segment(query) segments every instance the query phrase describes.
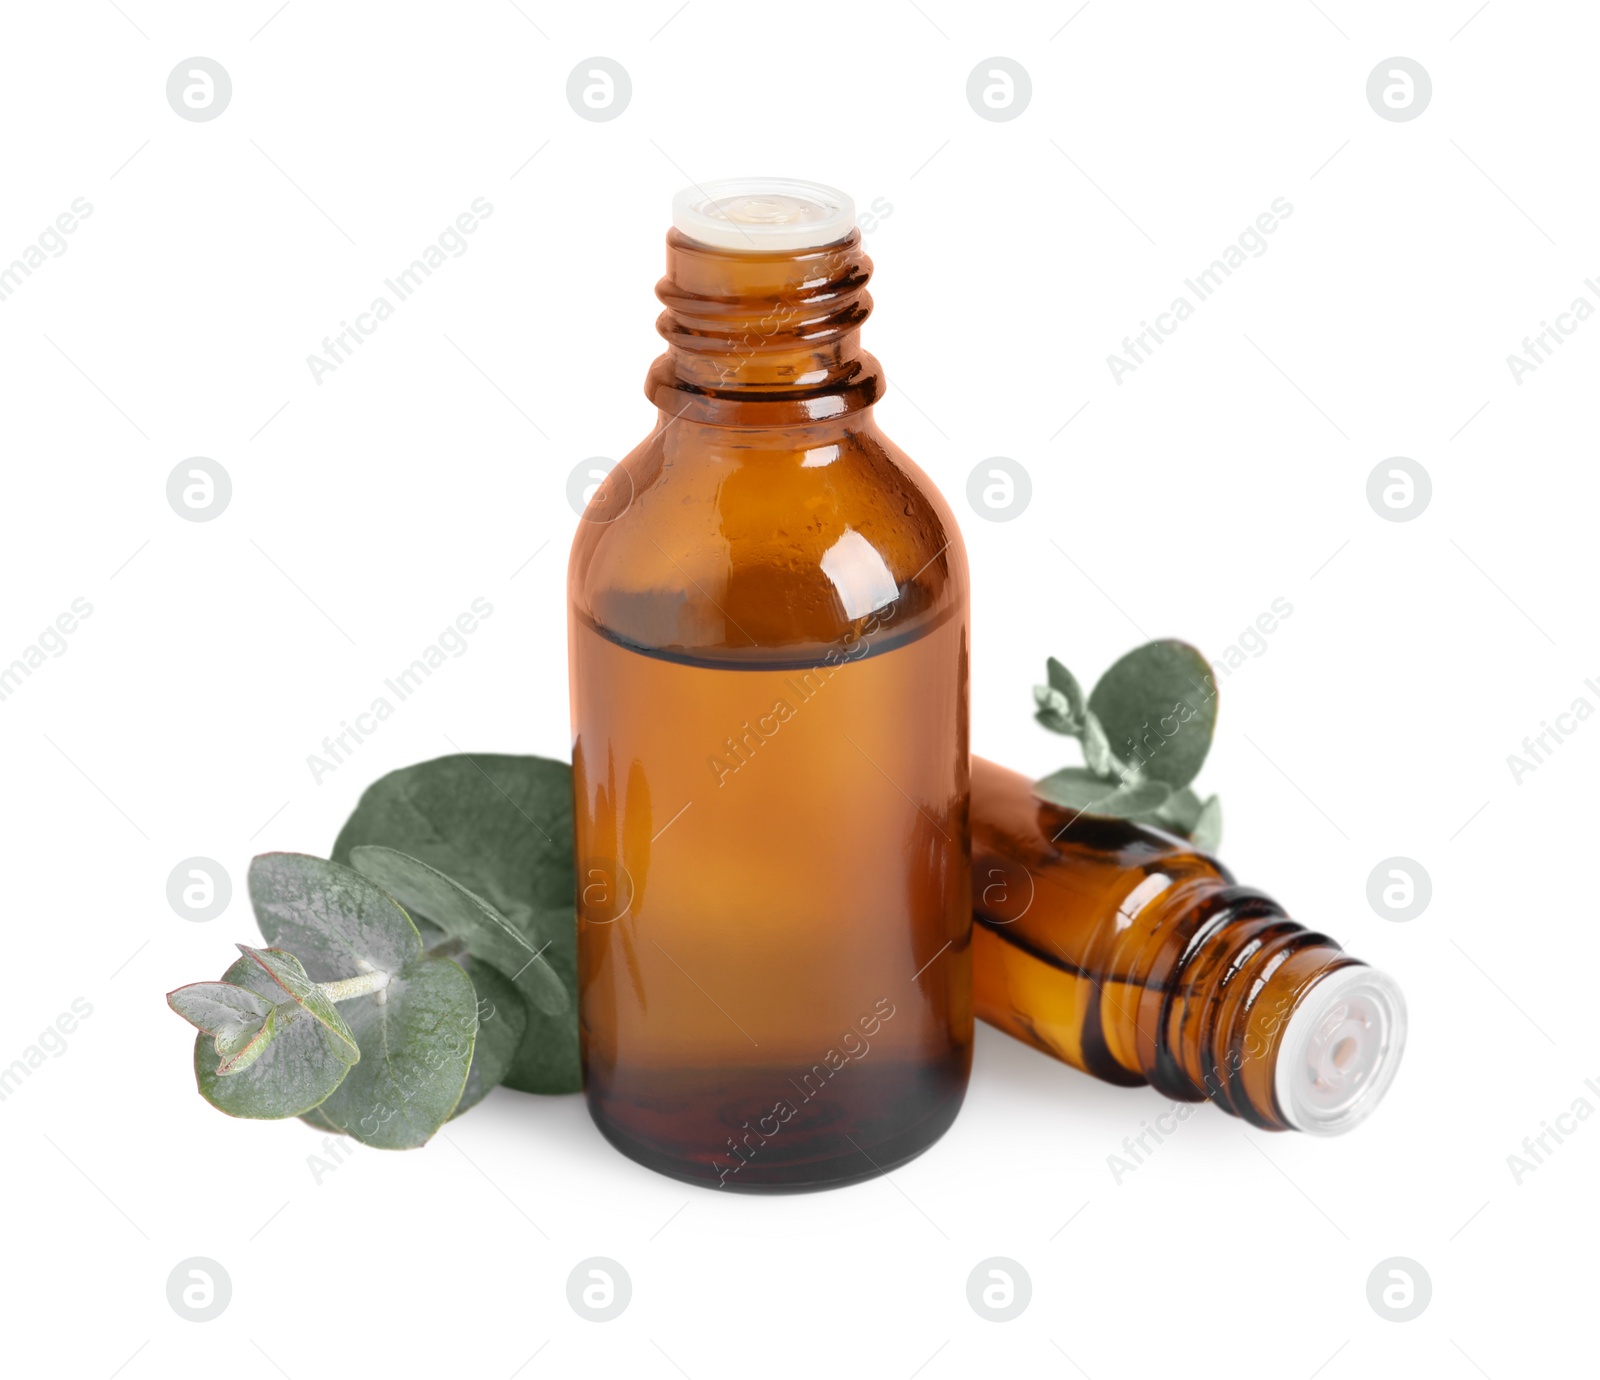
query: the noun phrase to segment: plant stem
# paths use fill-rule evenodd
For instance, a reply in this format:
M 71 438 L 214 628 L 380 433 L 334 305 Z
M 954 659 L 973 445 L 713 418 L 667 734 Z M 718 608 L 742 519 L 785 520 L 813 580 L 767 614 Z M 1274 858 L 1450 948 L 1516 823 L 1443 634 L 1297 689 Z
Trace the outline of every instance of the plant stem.
M 373 971 L 345 979 L 317 984 L 322 993 L 335 1003 L 374 993 L 381 993 L 387 988 L 390 975 L 384 971 Z M 430 957 L 451 958 L 466 951 L 467 945 L 459 938 L 448 937 L 427 952 Z
M 381 992 L 388 986 L 389 974 L 380 970 L 340 980 L 318 984 L 320 991 L 332 1001 L 336 1003 L 372 993 Z

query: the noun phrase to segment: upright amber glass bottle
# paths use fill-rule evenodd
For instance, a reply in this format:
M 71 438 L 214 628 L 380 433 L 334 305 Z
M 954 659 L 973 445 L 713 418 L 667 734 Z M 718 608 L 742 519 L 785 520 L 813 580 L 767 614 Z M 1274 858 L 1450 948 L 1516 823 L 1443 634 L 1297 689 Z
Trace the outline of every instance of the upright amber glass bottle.
M 1103 1080 L 1130 1085 L 1149 1083 L 1168 1098 L 1210 1101 L 1260 1127 L 1332 1134 L 1348 1130 L 1371 1113 L 1392 1081 L 1402 1052 L 1406 1022 L 1403 998 L 1392 979 L 1344 953 L 1335 942 L 1292 921 L 1271 897 L 1236 885 L 1225 868 L 1180 839 L 1133 823 L 1063 810 L 1037 799 L 1027 778 L 977 757 L 973 760 L 974 1005 L 981 1019 Z
M 587 1100 L 598 1127 L 622 1152 L 663 1173 L 716 1188 L 780 1191 L 844 1184 L 890 1170 L 929 1146 L 953 1121 L 964 1095 L 971 1050 L 967 567 L 956 525 L 940 494 L 873 421 L 883 374 L 859 343 L 870 271 L 848 197 L 822 186 L 765 179 L 689 189 L 675 201 L 658 329 L 668 344 L 645 381 L 659 421 L 591 498 L 569 562 L 569 626 L 578 899 L 581 1036 Z

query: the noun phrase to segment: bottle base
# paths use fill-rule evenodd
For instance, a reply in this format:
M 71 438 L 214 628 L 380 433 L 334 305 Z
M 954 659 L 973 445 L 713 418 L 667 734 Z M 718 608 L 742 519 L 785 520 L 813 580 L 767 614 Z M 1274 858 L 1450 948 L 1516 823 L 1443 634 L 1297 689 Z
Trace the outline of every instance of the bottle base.
M 885 1134 L 884 1124 L 842 1124 L 799 1126 L 770 1113 L 752 1124 L 744 1119 L 729 1137 L 733 1124 L 727 1116 L 714 1116 L 702 1124 L 718 1125 L 726 1143 L 709 1152 L 674 1151 L 658 1142 L 646 1142 L 608 1111 L 609 1098 L 597 1095 L 591 1085 L 587 1099 L 592 1119 L 606 1140 L 629 1159 L 668 1177 L 715 1191 L 758 1193 L 799 1193 L 845 1187 L 894 1171 L 930 1148 L 954 1123 L 965 1096 L 965 1076 L 938 1078 L 940 1097 L 928 1098 L 926 1081 L 922 1087 L 925 1110 L 918 1118 Z M 681 1116 L 686 1109 L 682 1098 L 662 1098 L 657 1107 L 667 1104 Z M 625 1109 L 637 1120 L 638 1106 Z

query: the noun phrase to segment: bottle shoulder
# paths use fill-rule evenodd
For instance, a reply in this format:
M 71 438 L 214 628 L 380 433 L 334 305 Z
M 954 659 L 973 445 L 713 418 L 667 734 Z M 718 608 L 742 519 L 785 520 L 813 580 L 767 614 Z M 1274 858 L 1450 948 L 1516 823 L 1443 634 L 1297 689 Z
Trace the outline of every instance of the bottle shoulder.
M 667 422 L 620 462 L 591 502 L 574 538 L 567 576 L 572 619 L 641 650 L 717 660 L 803 663 L 859 636 L 896 644 L 967 614 L 968 574 L 962 539 L 948 505 L 919 467 L 862 415 L 836 423 L 756 430 Z
M 1112 942 L 1157 900 L 1163 913 L 1178 899 L 1186 904 L 1200 894 L 1228 892 L 1233 879 L 1218 861 L 1196 851 L 1190 842 L 1143 824 L 1063 809 L 1040 799 L 1028 778 L 976 755 L 972 760 L 972 840 L 974 875 L 990 887 L 977 895 L 978 918 L 1004 927 L 1010 942 L 1031 948 L 1048 962 L 1067 961 L 1091 971 Z

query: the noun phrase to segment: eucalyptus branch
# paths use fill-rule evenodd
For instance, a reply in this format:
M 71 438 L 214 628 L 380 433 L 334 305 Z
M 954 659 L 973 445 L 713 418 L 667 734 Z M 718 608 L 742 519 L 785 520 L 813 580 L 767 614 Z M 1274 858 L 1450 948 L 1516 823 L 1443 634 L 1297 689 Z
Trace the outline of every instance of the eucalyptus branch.
M 575 925 L 571 910 L 571 772 L 567 764 L 530 757 L 471 758 L 457 755 L 392 772 L 367 790 L 327 859 L 292 853 L 261 854 L 249 866 L 249 895 L 264 946 L 238 945 L 239 955 L 218 980 L 186 984 L 168 994 L 168 1005 L 195 1029 L 192 1074 L 203 1098 L 228 1115 L 260 1120 L 296 1117 L 383 1149 L 417 1147 L 501 1083 L 527 1092 L 562 1093 L 580 1088 L 575 991 Z M 553 954 L 535 965 L 526 956 Z
M 1138 647 L 1115 663 L 1086 698 L 1075 676 L 1054 657 L 1047 661 L 1047 684 L 1034 687 L 1035 720 L 1048 730 L 1080 741 L 1085 766 L 1064 768 L 1035 783 L 1036 792 L 1045 800 L 1075 812 L 1135 820 L 1186 837 L 1203 849 L 1215 849 L 1220 838 L 1221 812 L 1215 795 L 1202 801 L 1189 787 L 1209 751 L 1216 715 L 1216 693 L 1209 663 L 1195 648 L 1173 640 Z

